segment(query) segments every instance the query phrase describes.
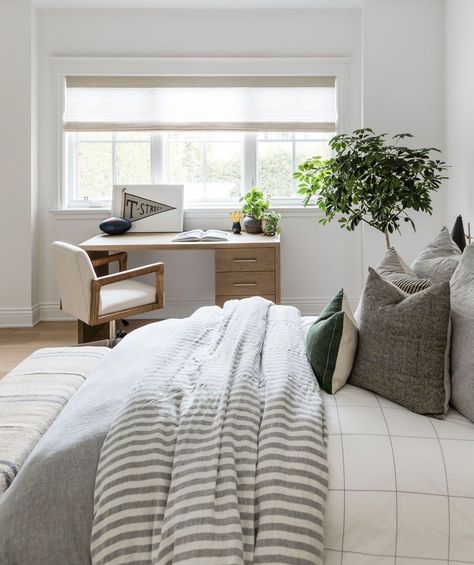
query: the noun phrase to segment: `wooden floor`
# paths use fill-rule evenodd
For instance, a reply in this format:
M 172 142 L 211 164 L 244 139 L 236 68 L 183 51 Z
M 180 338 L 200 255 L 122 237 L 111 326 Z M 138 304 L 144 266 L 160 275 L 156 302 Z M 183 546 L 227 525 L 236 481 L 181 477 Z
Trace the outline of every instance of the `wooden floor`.
M 0 379 L 4 376 L 20 362 L 34 351 L 43 347 L 47 347 L 68 346 L 77 344 L 77 322 L 41 322 L 32 328 L 16 328 L 0 329 Z M 127 331 L 153 321 L 154 320 L 130 320 L 131 324 Z

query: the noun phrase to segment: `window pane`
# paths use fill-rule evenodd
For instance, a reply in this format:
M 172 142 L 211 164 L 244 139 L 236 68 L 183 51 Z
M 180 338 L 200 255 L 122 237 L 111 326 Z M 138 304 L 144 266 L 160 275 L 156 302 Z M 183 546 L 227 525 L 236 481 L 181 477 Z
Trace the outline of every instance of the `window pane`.
M 240 196 L 241 189 L 242 175 L 243 135 L 239 133 L 227 132 L 169 132 L 168 137 L 167 149 L 168 161 L 168 178 L 169 182 L 185 184 L 185 200 L 218 200 L 236 197 Z
M 149 184 L 151 176 L 151 162 L 150 143 L 135 143 L 121 142 L 116 144 L 115 164 L 116 180 L 116 184 Z
M 200 199 L 204 198 L 204 161 L 203 142 L 170 142 L 168 146 L 168 178 L 170 183 L 185 184 L 185 199 Z
M 325 141 L 329 141 L 335 134 L 335 132 L 298 132 L 294 134 L 296 141 L 302 140 Z
M 206 198 L 213 200 L 234 197 L 239 197 L 241 189 L 241 161 L 242 145 L 238 142 L 214 142 L 206 144 Z
M 79 132 L 72 135 L 76 135 L 78 141 L 112 141 L 113 137 L 113 132 Z
M 295 134 L 291 132 L 260 132 L 257 134 L 257 138 L 260 142 L 260 140 L 291 140 L 293 139 Z
M 151 134 L 147 132 L 137 132 L 131 131 L 133 132 L 116 132 L 116 141 L 144 141 L 151 142 Z
M 95 143 L 79 142 L 77 149 L 77 190 L 76 199 L 83 200 L 86 196 L 89 200 L 100 199 L 110 199 L 113 181 L 113 161 L 112 143 Z
M 265 194 L 269 194 L 273 196 L 290 196 L 294 195 L 293 178 L 292 180 L 293 168 L 292 142 L 284 142 L 262 141 L 258 142 L 257 159 L 257 185 Z
M 187 131 L 167 132 L 169 141 L 191 141 L 195 140 L 206 141 L 240 141 L 242 138 L 242 134 L 238 132 L 218 131 L 211 132 Z
M 328 159 L 331 155 L 331 151 L 329 147 L 327 142 L 323 141 L 318 142 L 306 141 L 295 142 L 295 148 L 296 166 L 313 157 L 318 156 L 324 159 Z

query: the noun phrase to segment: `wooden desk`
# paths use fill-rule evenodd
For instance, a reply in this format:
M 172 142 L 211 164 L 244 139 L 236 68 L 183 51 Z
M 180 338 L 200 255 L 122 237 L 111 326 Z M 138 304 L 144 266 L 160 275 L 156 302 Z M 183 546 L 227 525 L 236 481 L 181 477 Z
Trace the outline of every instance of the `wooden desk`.
M 233 298 L 243 298 L 256 295 L 264 297 L 280 304 L 280 241 L 279 236 L 270 237 L 259 234 L 248 234 L 244 232 L 238 236 L 230 232 L 228 241 L 218 242 L 173 242 L 176 233 L 128 233 L 118 236 L 98 235 L 80 244 L 81 248 L 87 251 L 91 258 L 103 256 L 112 251 L 179 251 L 206 250 L 213 251 L 215 255 L 215 303 L 221 306 L 227 300 Z M 83 342 L 99 338 L 98 332 L 89 326 L 79 324 L 79 341 Z M 97 274 L 106 274 L 103 271 Z

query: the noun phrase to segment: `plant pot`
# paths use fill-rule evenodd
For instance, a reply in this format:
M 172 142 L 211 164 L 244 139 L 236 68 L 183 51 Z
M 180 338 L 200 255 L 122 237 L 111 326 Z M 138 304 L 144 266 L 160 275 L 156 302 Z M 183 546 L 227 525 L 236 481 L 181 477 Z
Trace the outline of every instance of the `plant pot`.
M 273 236 L 276 234 L 277 226 L 274 222 L 269 221 L 264 218 L 262 221 L 262 228 L 264 235 L 269 236 Z
M 241 233 L 241 226 L 240 222 L 233 222 L 232 228 L 232 232 L 237 235 Z
M 255 234 L 262 233 L 262 223 L 260 220 L 256 220 L 255 217 L 246 215 L 244 218 L 243 222 L 243 226 L 245 230 L 249 233 Z

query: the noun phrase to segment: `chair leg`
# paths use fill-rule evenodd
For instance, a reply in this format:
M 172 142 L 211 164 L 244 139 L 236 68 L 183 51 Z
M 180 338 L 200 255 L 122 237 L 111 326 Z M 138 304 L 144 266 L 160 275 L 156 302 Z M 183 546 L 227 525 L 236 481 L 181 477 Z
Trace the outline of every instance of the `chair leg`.
M 114 340 L 116 337 L 116 320 L 113 320 L 109 322 L 109 338 L 110 340 Z

